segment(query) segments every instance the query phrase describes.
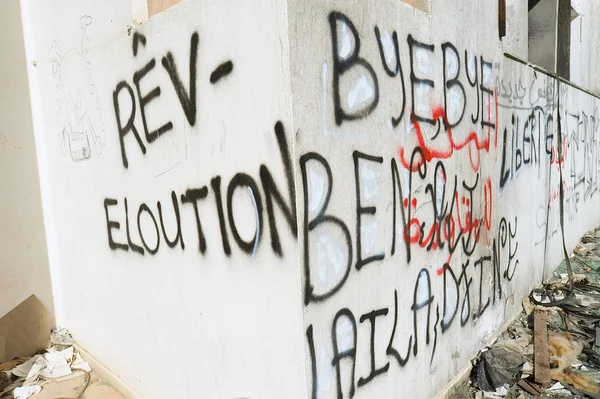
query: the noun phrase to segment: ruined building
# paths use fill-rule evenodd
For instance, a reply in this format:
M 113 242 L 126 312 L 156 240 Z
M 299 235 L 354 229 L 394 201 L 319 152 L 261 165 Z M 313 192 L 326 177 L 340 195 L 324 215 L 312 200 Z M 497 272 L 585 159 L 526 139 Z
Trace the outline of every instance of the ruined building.
M 559 190 L 564 188 L 564 233 L 569 250 L 583 233 L 600 222 L 599 162 L 600 4 L 594 0 L 283 0 L 279 1 L 211 0 L 60 0 L 49 2 L 23 0 L 6 2 L 2 15 L 2 126 L 0 130 L 1 212 L 0 316 L 34 293 L 52 313 L 56 325 L 68 327 L 80 346 L 98 359 L 132 397 L 229 399 L 433 398 L 465 375 L 471 358 L 519 311 L 522 298 L 553 271 L 562 258 Z

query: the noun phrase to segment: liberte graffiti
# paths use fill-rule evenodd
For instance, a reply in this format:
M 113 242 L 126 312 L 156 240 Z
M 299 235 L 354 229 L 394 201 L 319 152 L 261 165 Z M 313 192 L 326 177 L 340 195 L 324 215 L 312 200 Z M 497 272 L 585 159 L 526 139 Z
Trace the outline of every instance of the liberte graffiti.
M 556 82 L 552 78 L 535 75 L 528 86 L 519 79 L 517 83 L 512 81 L 496 80 L 499 88 L 500 107 L 511 111 L 510 129 L 504 131 L 500 175 L 500 188 L 504 189 L 525 165 L 535 165 L 538 177 L 553 183 L 536 210 L 535 222 L 539 232 L 535 240 L 535 245 L 545 245 L 560 232 L 559 214 L 559 190 L 558 175 L 559 167 L 564 170 L 562 184 L 565 195 L 564 204 L 565 220 L 573 222 L 583 203 L 593 197 L 598 189 L 599 166 L 597 132 L 597 109 L 595 105 L 587 111 L 583 109 L 571 108 L 578 103 L 571 98 L 579 93 L 566 85 L 562 85 L 559 92 Z M 557 128 L 557 111 L 561 116 L 562 142 L 558 143 Z M 560 95 L 561 109 L 557 110 Z

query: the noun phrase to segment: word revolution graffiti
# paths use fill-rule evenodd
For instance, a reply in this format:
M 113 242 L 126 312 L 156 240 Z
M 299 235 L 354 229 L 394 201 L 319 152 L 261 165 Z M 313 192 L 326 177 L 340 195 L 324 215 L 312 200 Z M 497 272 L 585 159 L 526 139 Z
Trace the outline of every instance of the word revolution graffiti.
M 213 210 L 218 216 L 222 249 L 225 255 L 230 256 L 232 252 L 230 233 L 236 245 L 245 253 L 254 254 L 263 238 L 265 212 L 270 232 L 271 249 L 279 256 L 283 256 L 278 230 L 281 224 L 276 222 L 275 209 L 279 208 L 293 236 L 297 235 L 295 192 L 290 155 L 283 122 L 276 122 L 274 128 L 287 183 L 286 190 L 280 190 L 266 164 L 260 165 L 257 179 L 246 173 L 238 172 L 226 185 L 219 174 L 210 179 L 210 189 L 205 185 L 185 189 L 179 194 L 171 192 L 172 216 L 168 216 L 159 200 L 154 207 L 144 202 L 133 208 L 130 216 L 131 205 L 127 198 L 104 198 L 104 207 L 109 248 L 116 251 L 130 251 L 143 256 L 158 254 L 163 240 L 167 247 L 185 249 L 188 238 L 184 238 L 181 224 L 190 219 L 182 216 L 182 212 L 192 212 L 196 227 L 198 251 L 203 255 L 207 250 L 207 233 L 202 226 L 202 215 L 198 204 L 204 201 L 213 201 Z M 148 127 L 145 108 L 151 101 L 159 100 L 162 88 L 158 86 L 146 93 L 142 93 L 141 82 L 156 68 L 156 58 L 152 59 L 132 75 L 135 91 L 126 79 L 118 83 L 114 91 L 113 101 L 124 168 L 129 168 L 125 138 L 132 133 L 142 153 L 146 155 L 146 145 L 134 123 L 136 114 L 136 94 L 139 103 L 144 135 L 147 145 L 152 143 L 175 127 L 170 121 L 157 128 Z M 186 88 L 181 79 L 173 54 L 168 51 L 162 58 L 161 63 L 171 82 L 189 126 L 194 127 L 197 121 L 197 56 L 200 39 L 198 33 L 194 32 L 190 39 L 189 68 L 189 82 Z M 256 216 L 255 234 L 251 240 L 244 239 L 240 233 L 234 217 L 235 200 L 237 192 L 245 192 L 250 196 Z M 233 71 L 233 61 L 224 61 L 210 75 L 210 84 L 216 84 Z M 132 42 L 133 55 L 137 57 L 141 47 L 149 43 L 144 35 L 134 32 Z M 176 228 L 174 232 L 167 233 L 164 222 L 166 217 L 174 217 Z M 151 229 L 143 229 L 145 219 Z M 122 114 L 124 109 L 130 110 L 125 118 Z M 125 229 L 124 234 L 118 232 Z M 120 206 L 121 214 L 117 213 Z M 119 233 L 122 238 L 116 238 Z
M 159 251 L 162 237 L 168 247 L 173 248 L 179 245 L 182 251 L 186 248 L 182 234 L 180 204 L 192 209 L 197 230 L 198 251 L 203 254 L 207 251 L 206 237 L 202 225 L 198 203 L 209 198 L 209 188 L 205 185 L 187 189 L 178 196 L 173 190 L 171 194 L 173 213 L 177 228 L 171 239 L 165 228 L 162 203 L 158 200 L 155 212 L 145 203 L 140 204 L 135 214 L 134 223 L 130 223 L 128 201 L 126 197 L 121 200 L 123 210 L 117 222 L 110 209 L 119 205 L 119 198 L 105 198 L 104 203 L 109 248 L 115 250 L 132 251 L 141 255 L 149 254 L 154 255 Z M 245 173 L 238 173 L 228 182 L 225 199 L 221 176 L 215 176 L 210 181 L 210 193 L 214 207 L 213 211 L 218 215 L 223 254 L 229 256 L 232 251 L 227 227 L 227 223 L 234 240 L 241 250 L 247 253 L 255 253 L 263 235 L 263 200 L 257 181 L 251 176 Z M 270 232 L 272 251 L 282 257 L 282 251 L 275 216 L 275 208 L 274 203 L 278 205 L 288 224 L 292 234 L 296 235 L 296 215 L 291 165 L 283 124 L 277 121 L 274 129 L 281 153 L 283 165 L 287 178 L 287 200 L 277 186 L 269 169 L 264 165 L 260 166 L 259 171 L 261 186 L 265 196 L 266 213 Z M 256 233 L 250 241 L 245 241 L 241 236 L 235 222 L 233 210 L 235 202 L 234 195 L 237 190 L 247 191 L 251 197 L 256 213 Z M 150 218 L 155 231 L 144 232 L 141 226 L 143 217 Z M 118 242 L 114 237 L 115 231 L 120 229 L 124 224 L 126 241 Z M 132 231 L 137 232 L 138 238 L 132 240 Z
M 276 160 L 284 178 L 279 181 L 264 162 L 251 171 L 237 171 L 230 179 L 217 174 L 193 186 L 170 190 L 170 200 L 134 203 L 125 196 L 106 197 L 103 203 L 109 249 L 149 257 L 161 251 L 221 251 L 225 258 L 236 252 L 253 257 L 268 239 L 272 253 L 283 261 L 281 231 L 287 228 L 300 249 L 305 338 L 312 398 L 351 398 L 361 390 L 381 390 L 386 375 L 424 366 L 435 368 L 442 359 L 465 362 L 516 305 L 508 300 L 525 295 L 523 281 L 540 278 L 534 266 L 543 263 L 559 238 L 559 190 L 564 192 L 565 219 L 573 224 L 583 206 L 597 194 L 600 171 L 597 100 L 515 62 L 501 59 L 491 49 L 480 53 L 448 41 L 429 42 L 414 33 L 401 34 L 387 26 L 361 21 L 360 27 L 345 13 L 333 11 L 321 19 L 331 45 L 318 52 L 322 82 L 309 82 L 322 94 L 321 132 L 303 128 L 304 123 L 314 126 L 314 114 L 297 117 L 298 133 L 288 137 L 283 121 L 274 121 L 272 130 L 279 150 Z M 203 75 L 215 86 L 234 73 L 234 62 L 226 59 L 206 74 L 197 64 L 201 37 L 195 32 L 189 36 L 189 62 L 183 63 L 168 50 L 160 59 L 152 57 L 130 77 L 117 83 L 112 97 L 123 168 L 137 167 L 127 156 L 138 150 L 146 157 L 146 149 L 177 128 L 198 128 L 201 102 L 197 82 Z M 181 114 L 150 127 L 146 107 L 167 90 L 175 92 Z M 253 236 L 242 235 L 236 209 L 242 196 L 252 202 Z M 137 31 L 132 38 L 133 57 L 140 57 L 149 40 Z M 202 227 L 208 213 L 218 217 L 218 232 Z M 449 353 L 454 341 L 468 341 L 463 352 Z M 163 75 L 162 86 L 151 83 L 158 74 Z M 295 137 L 295 147 L 288 144 L 289 137 Z M 545 250 L 530 250 L 541 244 Z
M 133 82 L 136 89 L 135 93 L 128 81 L 124 80 L 118 83 L 113 94 L 113 101 L 120 142 L 123 166 L 128 169 L 128 162 L 125 145 L 125 139 L 128 133 L 132 132 L 142 153 L 146 154 L 146 147 L 134 123 L 136 112 L 136 93 L 142 119 L 144 136 L 148 144 L 152 143 L 162 135 L 173 129 L 173 123 L 169 121 L 152 130 L 148 126 L 145 108 L 151 101 L 158 99 L 161 94 L 161 87 L 157 86 L 148 92 L 142 95 L 141 82 L 156 66 L 156 59 L 152 58 L 144 67 L 134 73 Z M 197 109 L 197 91 L 196 87 L 197 73 L 197 63 L 199 40 L 199 33 L 195 32 L 191 35 L 190 42 L 189 65 L 189 82 L 187 90 L 181 79 L 178 68 L 172 53 L 168 52 L 163 56 L 161 62 L 165 72 L 169 77 L 189 125 L 193 127 L 196 123 Z M 210 82 L 214 84 L 234 70 L 232 61 L 226 61 L 215 69 L 210 76 Z M 135 32 L 133 36 L 133 55 L 137 57 L 140 45 L 146 46 L 147 40 L 142 34 Z M 124 119 L 121 114 L 123 97 L 120 93 L 124 92 L 129 100 L 129 115 Z

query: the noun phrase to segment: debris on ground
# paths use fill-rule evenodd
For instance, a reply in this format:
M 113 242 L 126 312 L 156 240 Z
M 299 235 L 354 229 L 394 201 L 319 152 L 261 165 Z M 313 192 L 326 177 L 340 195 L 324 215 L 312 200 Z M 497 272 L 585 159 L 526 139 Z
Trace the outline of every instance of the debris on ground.
M 80 398 L 87 387 L 90 377 L 91 368 L 74 349 L 74 341 L 66 328 L 51 332 L 49 341 L 51 346 L 42 351 L 36 353 L 30 357 L 22 357 L 0 364 L 0 387 L 0 398 L 28 399 L 41 392 L 49 385 L 55 384 L 73 378 L 84 376 L 86 383 L 79 390 L 79 395 L 74 398 Z
M 63 328 L 55 330 L 51 329 L 51 317 L 45 308 L 35 296 L 31 296 L 0 319 L 0 399 L 8 398 L 21 399 L 31 398 L 36 399 L 44 397 L 51 398 L 69 397 L 74 399 L 81 398 L 89 383 L 91 368 L 88 364 L 74 348 L 74 340 L 68 330 Z M 80 387 L 71 390 L 68 395 L 61 395 L 59 390 L 53 389 L 59 395 L 45 396 L 44 391 L 52 386 L 76 378 Z M 73 383 L 68 386 L 73 388 Z
M 486 398 L 527 399 L 536 397 L 543 398 L 585 398 L 600 399 L 600 227 L 585 234 L 572 254 L 557 268 L 551 281 L 534 290 L 523 301 L 521 314 L 501 335 L 493 345 L 481 351 L 474 360 L 470 380 L 456 390 L 454 398 L 469 398 L 482 399 Z
M 479 364 L 477 368 L 477 382 L 479 387 L 483 390 L 489 392 L 494 392 L 500 389 L 504 389 L 504 384 L 515 384 L 520 378 L 522 366 L 527 360 L 516 345 L 511 342 L 506 341 L 499 343 L 490 349 L 482 353 L 479 359 Z

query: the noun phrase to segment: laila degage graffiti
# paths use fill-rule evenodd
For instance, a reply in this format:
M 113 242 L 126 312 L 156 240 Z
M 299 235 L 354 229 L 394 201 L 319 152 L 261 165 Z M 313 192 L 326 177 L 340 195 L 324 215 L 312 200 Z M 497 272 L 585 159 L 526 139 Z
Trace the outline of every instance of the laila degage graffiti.
M 502 298 L 502 280 L 510 281 L 514 275 L 519 262 L 517 256 L 518 245 L 516 241 L 517 221 L 510 223 L 503 218 L 500 223 L 497 236 L 494 238 L 490 254 L 477 257 L 471 262 L 470 258 L 455 271 L 447 262 L 435 273 L 443 278 L 443 293 L 440 298 L 432 292 L 431 275 L 427 268 L 422 268 L 418 273 L 414 287 L 412 303 L 402 309 L 399 304 L 397 288 L 393 293 L 393 310 L 386 308 L 375 309 L 361 315 L 359 319 L 360 323 L 368 321 L 370 325 L 370 345 L 364 348 L 358 347 L 358 330 L 355 316 L 349 308 L 342 308 L 334 315 L 331 324 L 331 347 L 333 354 L 332 366 L 335 370 L 337 398 L 353 397 L 356 389 L 365 386 L 378 376 L 386 374 L 391 368 L 390 362 L 396 367 L 405 367 L 409 362 L 411 356 L 416 358 L 423 344 L 418 338 L 424 336 L 424 347 L 429 347 L 429 360 L 433 361 L 440 336 L 449 329 L 459 314 L 461 328 L 466 326 L 469 319 L 481 317 L 488 308 Z M 316 393 L 319 382 L 314 334 L 315 322 L 307 327 L 306 336 L 312 367 L 313 398 L 317 397 Z M 388 337 L 388 341 L 376 345 L 375 336 L 382 336 L 376 332 L 377 320 L 385 317 L 393 317 L 393 326 L 391 331 L 383 333 Z M 353 337 L 350 348 L 340 349 L 338 342 L 338 329 L 342 319 L 346 319 L 346 325 L 350 327 Z M 355 374 L 357 359 L 364 358 L 359 351 L 369 353 L 366 358 L 370 359 L 369 374 L 356 379 Z M 396 330 L 399 323 L 413 323 L 413 332 L 404 343 L 400 343 L 396 337 Z M 344 376 L 340 365 L 341 359 L 349 358 L 352 365 L 348 375 Z M 484 274 L 492 272 L 492 287 L 483 280 Z M 326 319 L 322 319 L 318 324 L 320 329 L 328 326 Z M 425 323 L 420 325 L 420 312 L 425 312 Z M 350 387 L 342 387 L 342 381 L 350 381 Z M 471 296 L 478 298 L 476 305 L 471 303 Z

